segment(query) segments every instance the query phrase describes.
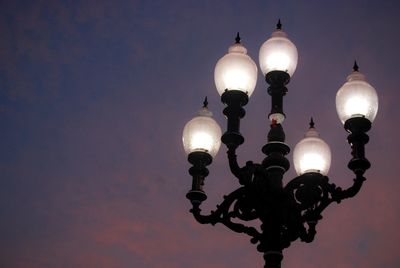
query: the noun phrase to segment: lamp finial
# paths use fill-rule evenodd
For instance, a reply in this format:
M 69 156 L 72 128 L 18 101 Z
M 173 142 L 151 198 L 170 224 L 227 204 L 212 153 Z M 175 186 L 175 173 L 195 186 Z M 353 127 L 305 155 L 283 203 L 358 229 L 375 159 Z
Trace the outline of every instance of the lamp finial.
M 208 108 L 208 100 L 206 95 L 204 102 L 203 103 L 203 108 Z
M 241 40 L 239 32 L 238 31 L 235 39 L 236 43 L 236 44 L 240 44 L 240 40 Z
M 359 71 L 359 67 L 356 60 L 354 62 L 353 71 Z
M 313 118 L 312 116 L 309 124 L 310 128 L 316 128 L 314 127 L 315 125 L 315 124 L 313 120 Z
M 276 27 L 277 30 L 282 30 L 282 24 L 280 19 L 279 19 L 277 24 Z

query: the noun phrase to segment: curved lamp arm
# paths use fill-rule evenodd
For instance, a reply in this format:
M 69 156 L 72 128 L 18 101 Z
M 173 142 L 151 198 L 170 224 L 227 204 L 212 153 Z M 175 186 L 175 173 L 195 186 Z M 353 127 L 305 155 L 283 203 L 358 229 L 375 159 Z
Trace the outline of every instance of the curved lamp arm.
M 353 181 L 353 185 L 348 188 L 344 190 L 343 190 L 339 187 L 336 188 L 332 193 L 332 200 L 338 203 L 339 203 L 344 199 L 351 198 L 355 196 L 358 193 L 362 186 L 364 181 L 367 179 L 361 175 L 357 175 L 355 179 Z
M 365 156 L 365 144 L 367 144 L 369 140 L 367 133 L 371 127 L 371 122 L 367 118 L 361 117 L 355 117 L 347 120 L 344 125 L 344 128 L 350 133 L 347 138 L 348 142 L 351 146 L 352 152 L 351 151 L 352 157 L 348 164 L 348 168 L 352 170 L 356 176 L 354 180 L 353 185 L 347 189 L 343 190 L 339 187 L 335 189 L 332 193 L 332 198 L 335 202 L 340 203 L 344 199 L 354 197 L 358 193 L 366 179 L 363 175 L 367 169 L 371 166 L 369 161 Z
M 198 222 L 202 224 L 210 224 L 214 225 L 217 223 L 221 223 L 230 229 L 236 232 L 241 233 L 245 233 L 252 237 L 251 242 L 256 243 L 261 235 L 254 227 L 249 227 L 239 223 L 233 222 L 231 218 L 239 218 L 241 219 L 246 218 L 241 216 L 237 209 L 230 211 L 230 209 L 234 203 L 239 201 L 245 194 L 245 188 L 241 187 L 236 190 L 228 195 L 224 197 L 224 201 L 219 205 L 217 205 L 216 211 L 212 211 L 209 215 L 201 215 L 200 203 L 193 203 L 193 207 L 190 211 Z
M 231 172 L 235 177 L 239 179 L 240 182 L 242 175 L 241 169 L 237 161 L 236 149 L 231 147 L 232 148 L 228 148 L 227 154 L 229 163 L 229 165 Z

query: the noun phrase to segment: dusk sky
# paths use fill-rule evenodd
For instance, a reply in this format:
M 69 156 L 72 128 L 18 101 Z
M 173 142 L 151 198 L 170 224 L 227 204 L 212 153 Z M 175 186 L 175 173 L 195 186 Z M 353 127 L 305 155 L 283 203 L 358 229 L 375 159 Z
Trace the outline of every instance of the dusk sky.
M 234 233 L 222 225 L 199 225 L 189 212 L 190 202 L 184 197 L 191 185 L 187 159 L 182 146 L 182 128 L 198 111 L 205 96 L 209 98 L 209 107 L 224 132 L 227 124 L 222 112 L 224 107 L 215 88 L 213 75 L 215 63 L 225 54 L 239 31 L 249 54 L 257 64 L 259 48 L 275 29 L 276 22 L 280 17 L 284 29 L 298 49 L 299 61 L 284 100 L 286 142 L 293 148 L 307 130 L 309 118 L 313 116 L 321 136 L 330 146 L 332 153 L 330 181 L 344 188 L 350 187 L 354 176 L 346 166 L 351 157 L 346 133 L 337 116 L 335 105 L 336 93 L 351 72 L 355 58 L 370 83 L 376 88 L 379 98 L 379 108 L 365 152 L 373 167 L 365 173 L 367 180 L 357 196 L 326 208 L 317 227 L 317 236 L 311 244 L 296 242 L 284 252 L 283 267 L 334 268 L 400 268 L 400 107 L 400 14 L 400 1 L 154 1 L 7 1 L 0 1 L 0 268 L 224 268 L 263 267 L 263 258 L 246 235 Z M 270 99 L 260 69 L 257 86 L 247 106 L 241 129 L 245 142 L 238 150 L 240 164 L 250 159 L 259 163 L 264 158 L 260 148 L 266 143 Z M 213 210 L 221 197 L 240 186 L 228 170 L 225 145 L 221 147 L 211 166 L 204 187 L 209 198 L 203 204 L 204 213 Z M 283 183 L 295 177 L 293 164 Z M 291 152 L 287 158 L 293 163 Z

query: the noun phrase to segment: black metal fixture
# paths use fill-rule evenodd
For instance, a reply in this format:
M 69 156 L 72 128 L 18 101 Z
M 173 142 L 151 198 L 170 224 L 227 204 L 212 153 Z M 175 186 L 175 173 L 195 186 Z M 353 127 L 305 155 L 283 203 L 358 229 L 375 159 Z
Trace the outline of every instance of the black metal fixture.
M 282 126 L 285 116 L 283 109 L 283 98 L 287 92 L 287 85 L 296 68 L 298 55 L 296 47 L 287 37 L 279 20 L 275 33 L 261 46 L 259 58 L 261 69 L 269 86 L 268 92 L 272 100 L 271 112 L 269 116 L 271 126 L 266 143 L 261 150 L 266 155 L 260 165 L 249 161 L 241 168 L 237 162 L 236 149 L 245 141 L 240 132 L 240 121 L 245 115 L 244 107 L 248 102 L 256 84 L 257 74 L 257 66 L 247 54 L 246 48 L 241 44 L 239 34 L 227 54 L 219 60 L 215 68 L 215 82 L 222 101 L 226 106 L 223 112 L 227 119 L 227 131 L 221 136 L 221 129 L 212 118 L 212 114 L 208 109 L 206 100 L 198 115 L 186 124 L 183 135 L 184 148 L 188 154 L 188 160 L 192 165 L 189 171 L 193 178 L 192 189 L 186 194 L 192 205 L 191 213 L 199 223 L 215 225 L 220 222 L 233 231 L 249 235 L 252 243 L 257 245 L 257 250 L 263 253 L 266 268 L 281 268 L 282 251 L 297 239 L 308 243 L 313 241 L 316 233 L 316 226 L 324 209 L 333 202 L 339 203 L 344 199 L 353 197 L 358 193 L 365 179 L 363 174 L 371 166 L 365 155 L 365 145 L 369 139 L 367 134 L 376 115 L 378 107 L 378 99 L 375 89 L 367 83 L 364 76 L 359 72 L 356 62 L 351 73 L 347 78 L 347 82 L 337 91 L 336 104 L 339 117 L 349 135 L 347 139 L 351 147 L 352 158 L 347 166 L 356 175 L 352 186 L 344 190 L 329 181 L 327 175 L 330 165 L 331 154 L 329 147 L 319 136 L 312 118 L 306 136 L 295 146 L 293 160 L 298 176 L 283 186 L 282 179 L 290 164 L 286 156 L 291 150 L 285 143 L 285 134 Z M 220 140 L 226 145 L 230 170 L 238 180 L 240 187 L 224 197 L 222 203 L 208 215 L 201 214 L 200 205 L 207 197 L 203 189 L 204 181 L 209 173 L 207 168 L 220 147 Z M 245 223 L 258 219 L 261 223 L 260 228 L 249 226 Z

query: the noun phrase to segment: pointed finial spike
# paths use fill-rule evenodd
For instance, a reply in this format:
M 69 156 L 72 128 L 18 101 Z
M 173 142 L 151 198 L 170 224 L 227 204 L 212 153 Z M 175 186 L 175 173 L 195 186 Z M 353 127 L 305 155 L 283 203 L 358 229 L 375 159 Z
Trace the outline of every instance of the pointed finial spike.
M 240 36 L 239 32 L 237 32 L 237 35 L 235 39 L 236 43 L 236 44 L 240 44 L 241 39 Z
M 315 124 L 313 120 L 313 117 L 311 117 L 310 124 L 309 122 L 310 128 L 314 128 Z
M 206 95 L 204 102 L 203 103 L 203 108 L 208 108 L 208 100 Z
M 354 71 L 358 71 L 359 69 L 359 67 L 356 60 L 354 63 L 353 69 Z
M 279 19 L 277 24 L 276 27 L 277 30 L 281 30 L 282 28 L 281 20 Z

